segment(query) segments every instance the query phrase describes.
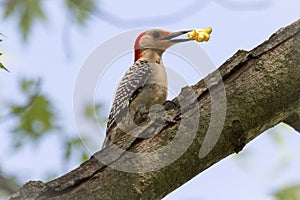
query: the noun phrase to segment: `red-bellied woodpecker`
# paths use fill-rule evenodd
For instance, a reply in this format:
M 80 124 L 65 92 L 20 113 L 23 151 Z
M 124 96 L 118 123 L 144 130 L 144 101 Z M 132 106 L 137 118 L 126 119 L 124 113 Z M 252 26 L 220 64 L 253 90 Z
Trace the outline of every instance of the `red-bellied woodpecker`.
M 193 39 L 179 39 L 178 36 L 188 33 L 190 31 L 169 32 L 161 30 L 150 30 L 140 34 L 136 39 L 134 48 L 135 52 L 135 62 L 127 71 L 121 80 L 117 89 L 107 125 L 106 138 L 103 145 L 103 149 L 110 142 L 114 143 L 118 141 L 119 137 L 110 131 L 116 127 L 122 130 L 124 134 L 128 133 L 137 126 L 134 120 L 136 115 L 141 115 L 150 110 L 153 105 L 163 105 L 167 97 L 167 76 L 165 68 L 162 62 L 162 55 L 166 49 L 175 44 L 181 42 L 190 41 Z

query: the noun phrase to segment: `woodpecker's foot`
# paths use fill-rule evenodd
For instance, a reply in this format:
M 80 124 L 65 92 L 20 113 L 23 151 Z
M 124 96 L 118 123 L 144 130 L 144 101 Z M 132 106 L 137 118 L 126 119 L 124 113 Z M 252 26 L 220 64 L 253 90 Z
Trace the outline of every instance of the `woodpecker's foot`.
M 151 120 L 152 121 L 157 123 L 164 124 L 165 120 L 164 120 L 166 112 L 165 111 L 164 107 L 158 104 L 151 106 L 149 113 L 149 116 Z
M 143 104 L 139 104 L 136 109 L 134 116 L 134 122 L 138 125 L 142 123 L 144 121 L 150 117 L 148 117 L 149 115 L 149 110 L 147 110 L 146 106 Z
M 178 106 L 175 102 L 168 100 L 163 104 L 165 110 L 167 111 L 170 110 L 177 108 Z

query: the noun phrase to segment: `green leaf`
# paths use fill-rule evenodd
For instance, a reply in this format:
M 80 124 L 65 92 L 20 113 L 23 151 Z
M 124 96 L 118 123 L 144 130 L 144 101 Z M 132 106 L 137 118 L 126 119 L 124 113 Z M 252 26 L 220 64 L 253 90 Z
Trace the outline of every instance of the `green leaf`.
M 19 23 L 19 25 L 22 31 L 22 35 L 24 40 L 26 40 L 28 36 L 29 30 L 31 29 L 32 21 L 30 14 L 26 12 L 24 12 L 21 17 Z
M 21 104 L 11 103 L 8 106 L 10 110 L 10 115 L 15 117 L 17 119 L 12 128 L 12 131 L 15 135 L 13 142 L 13 144 L 16 149 L 26 143 L 24 139 L 34 141 L 38 140 L 47 133 L 51 132 L 49 131 L 60 129 L 55 123 L 56 117 L 53 107 L 48 98 L 44 95 L 40 95 L 40 82 L 35 80 L 26 79 L 22 79 L 20 83 L 20 88 L 26 96 L 26 102 Z
M 278 200 L 296 200 L 300 199 L 300 185 L 295 185 L 297 186 L 292 186 L 286 187 L 279 191 L 274 194 L 275 199 Z
M 15 17 L 17 20 L 17 22 L 24 40 L 27 40 L 30 33 L 36 21 L 42 22 L 46 20 L 45 12 L 43 6 L 43 0 L 8 0 L 2 4 L 4 12 L 4 19 L 11 17 Z M 87 20 L 93 12 L 97 9 L 95 0 L 65 0 L 65 3 L 67 10 L 70 14 L 75 19 L 78 24 L 83 25 L 85 24 Z
M 99 125 L 102 125 L 106 123 L 107 121 L 107 120 L 104 116 L 102 112 L 103 112 L 103 105 L 99 103 L 94 104 L 96 105 L 91 104 L 87 104 L 85 107 L 84 114 L 86 117 L 88 119 L 96 123 L 99 123 Z
M 13 103 L 11 106 L 10 104 L 10 108 L 11 112 L 15 115 L 18 115 L 25 111 L 27 107 L 15 105 Z
M 81 148 L 83 140 L 85 140 L 84 138 L 76 137 L 74 138 L 68 139 L 65 143 L 65 157 L 66 159 L 70 159 L 72 154 L 77 151 L 74 150 L 82 149 Z M 84 152 L 81 152 L 81 156 L 83 153 Z
M 20 84 L 22 92 L 23 92 L 28 95 L 32 95 L 33 94 L 37 91 L 40 86 L 40 84 L 38 80 L 26 79 L 22 79 Z
M 16 126 L 13 131 L 16 133 L 20 133 L 24 135 L 24 136 L 28 136 L 32 139 L 34 140 L 38 139 L 46 133 L 51 130 L 57 128 L 54 124 L 54 120 L 55 118 L 53 110 L 52 112 L 52 107 L 49 101 L 45 96 L 40 95 L 38 96 L 32 97 L 32 104 L 24 111 L 25 108 L 23 106 L 23 111 L 20 116 L 20 119 L 16 125 Z M 12 106 L 11 109 L 16 112 L 20 112 L 22 109 L 22 107 L 14 106 Z
M 9 0 L 11 1 L 7 1 L 4 5 L 5 9 L 4 16 L 4 18 L 6 18 L 10 16 L 15 11 L 16 5 L 18 2 L 15 0 Z
M 10 72 L 1 62 L 0 64 L 0 69 L 2 69 L 8 72 Z
M 44 21 L 46 18 L 44 14 L 44 10 L 42 8 L 42 1 L 40 0 L 21 0 L 23 1 L 17 0 L 10 0 L 3 4 L 4 8 L 4 18 L 7 18 L 13 16 L 17 17 L 17 20 L 19 24 L 19 26 L 22 32 L 23 38 L 25 41 L 28 37 L 28 35 L 31 30 L 33 26 L 33 22 L 37 20 L 42 21 Z
M 68 8 L 71 15 L 75 18 L 78 23 L 82 25 L 86 22 L 90 15 L 91 14 L 96 11 L 96 4 L 94 0 L 84 0 L 86 1 L 78 0 L 66 0 L 66 4 Z
M 81 159 L 82 162 L 87 161 L 89 159 L 89 155 L 85 152 L 82 152 Z
M 0 69 L 2 69 L 8 72 L 10 71 L 0 62 Z M 4 36 L 1 32 L 0 35 L 0 36 Z M 3 55 L 0 51 L 0 56 L 2 56 Z M 2 39 L 0 39 L 0 42 L 2 42 Z

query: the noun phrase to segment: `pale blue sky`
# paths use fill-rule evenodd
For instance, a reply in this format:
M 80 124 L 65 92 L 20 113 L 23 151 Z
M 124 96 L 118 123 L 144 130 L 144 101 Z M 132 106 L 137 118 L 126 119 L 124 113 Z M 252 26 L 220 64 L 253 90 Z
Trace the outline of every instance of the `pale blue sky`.
M 95 49 L 105 41 L 123 32 L 138 28 L 148 28 L 157 27 L 172 31 L 210 26 L 214 29 L 210 42 L 200 45 L 211 59 L 215 66 L 219 66 L 239 49 L 249 50 L 262 42 L 281 27 L 288 25 L 299 18 L 300 1 L 296 0 L 271 0 L 199 1 L 195 3 L 191 0 L 175 2 L 170 0 L 160 1 L 114 1 L 102 0 L 99 5 L 106 12 L 124 19 L 123 26 L 116 20 L 114 25 L 99 16 L 93 16 L 84 28 L 70 24 L 65 28 L 65 15 L 58 1 L 45 1 L 45 7 L 49 16 L 49 20 L 46 25 L 39 25 L 35 26 L 27 44 L 22 44 L 19 31 L 14 24 L 12 19 L 1 23 L 1 32 L 7 36 L 1 45 L 1 49 L 7 56 L 4 62 L 10 68 L 11 74 L 0 73 L 0 102 L 8 98 L 18 98 L 16 79 L 24 76 L 43 78 L 43 91 L 53 100 L 62 123 L 66 126 L 67 134 L 77 134 L 76 128 L 73 116 L 73 93 L 78 73 L 84 62 Z M 245 151 L 249 153 L 239 160 L 232 157 L 225 159 L 192 180 L 165 198 L 169 200 L 184 199 L 200 199 L 209 200 L 213 199 L 232 200 L 268 200 L 271 192 L 289 183 L 300 183 L 300 176 L 298 172 L 300 168 L 299 146 L 300 138 L 299 134 L 285 134 L 292 131 L 284 125 L 264 134 L 247 146 Z M 0 159 L 4 172 L 18 174 L 22 181 L 43 179 L 44 172 L 54 169 L 62 174 L 79 165 L 74 161 L 69 166 L 61 167 L 60 162 L 62 150 L 58 144 L 56 136 L 50 136 L 36 147 L 27 146 L 20 152 L 12 152 L 7 150 L 9 139 L 9 132 L 1 131 Z M 123 70 L 112 70 L 109 77 L 99 82 L 99 88 L 106 88 L 105 92 L 101 91 L 96 94 L 96 100 L 102 102 L 106 105 L 107 116 L 113 94 L 120 78 L 132 62 L 132 55 L 128 54 L 116 60 L 110 69 L 114 69 L 114 65 L 122 65 Z M 284 149 L 279 149 L 269 135 L 270 132 L 280 132 L 286 144 Z M 174 70 L 180 73 L 180 65 L 167 54 L 163 59 L 166 65 L 174 67 Z M 99 128 L 86 123 L 86 130 L 92 132 L 94 137 L 100 137 Z M 187 84 L 192 84 L 202 77 L 190 75 Z M 72 51 L 67 58 L 65 49 L 67 44 Z M 278 162 L 283 157 L 286 161 L 286 165 L 280 166 Z M 89 150 L 100 144 L 100 140 L 92 147 L 85 147 Z M 171 13 L 178 13 L 176 16 L 168 17 Z M 177 12 L 186 7 L 185 13 Z M 0 129 L 7 129 L 10 123 Z M 66 34 L 63 39 L 63 30 Z

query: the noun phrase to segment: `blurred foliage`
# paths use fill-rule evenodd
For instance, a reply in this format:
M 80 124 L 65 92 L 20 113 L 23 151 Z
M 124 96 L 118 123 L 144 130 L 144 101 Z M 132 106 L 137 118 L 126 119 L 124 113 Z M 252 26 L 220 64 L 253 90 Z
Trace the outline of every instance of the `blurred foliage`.
M 20 90 L 24 101 L 13 102 L 13 100 L 9 100 L 7 107 L 8 111 L 7 115 L 1 116 L 0 123 L 2 124 L 8 120 L 13 119 L 15 120 L 11 128 L 13 140 L 13 149 L 20 148 L 28 143 L 29 141 L 34 142 L 40 141 L 45 136 L 50 133 L 59 135 L 64 154 L 63 164 L 64 164 L 73 157 L 83 161 L 87 160 L 90 157 L 82 147 L 82 142 L 84 138 L 68 136 L 65 131 L 61 132 L 62 128 L 57 125 L 58 116 L 57 115 L 53 104 L 49 97 L 41 92 L 41 84 L 39 80 L 27 79 L 22 79 L 19 84 Z M 28 39 L 33 28 L 36 23 L 45 23 L 48 19 L 45 7 L 46 1 L 40 0 L 6 0 L 1 2 L 1 8 L 3 12 L 3 20 L 12 19 L 16 22 L 24 41 Z M 96 0 L 66 0 L 57 3 L 64 3 L 66 12 L 69 13 L 68 18 L 80 25 L 84 25 L 92 12 L 96 11 Z M 10 184 L 11 180 L 13 180 L 11 176 L 3 176 L 4 172 L 0 171 L 0 176 L 3 177 L 2 182 L 0 182 L 0 188 L 6 184 Z M 9 195 L 12 192 L 4 189 L 4 191 L 0 191 L 0 197 Z M 101 105 L 97 104 L 95 109 L 96 113 L 100 114 Z M 0 69 L 8 71 L 6 67 L 0 61 Z M 90 116 L 87 110 L 86 117 Z M 54 177 L 57 172 L 53 172 L 52 174 Z M 0 43 L 2 40 L 0 37 Z M 0 51 L 0 57 L 2 54 Z M 99 119 L 104 119 L 100 117 Z
M 2 175 L 2 172 L 0 168 L 0 197 L 3 196 L 8 196 L 10 193 L 17 192 L 20 187 L 20 186 L 17 182 L 16 178 L 14 177 L 7 177 Z
M 42 0 L 8 0 L 3 3 L 4 14 L 4 18 L 7 18 L 13 16 L 14 14 L 17 18 L 18 23 L 21 31 L 22 31 L 22 35 L 24 39 L 28 38 L 29 31 L 30 31 L 35 20 L 36 21 L 44 21 L 46 18 L 44 13 L 45 13 L 42 7 Z
M 64 154 L 64 162 L 69 161 L 73 156 L 83 162 L 89 158 L 89 154 L 82 147 L 82 143 L 87 139 L 77 136 L 70 138 L 65 132 L 61 132 L 61 128 L 57 124 L 58 117 L 52 104 L 50 99 L 46 95 L 41 93 L 41 80 L 28 79 L 21 79 L 19 83 L 19 88 L 21 93 L 25 100 L 25 102 L 12 103 L 12 99 L 9 102 L 10 113 L 3 117 L 14 118 L 17 120 L 13 124 L 12 132 L 14 135 L 13 144 L 14 148 L 21 148 L 23 145 L 28 144 L 28 141 L 35 142 L 40 140 L 49 133 L 51 133 L 59 135 Z M 106 118 L 103 117 L 102 111 L 103 107 L 100 103 L 93 106 L 89 104 L 85 107 L 83 115 L 86 116 L 87 120 L 91 120 L 98 124 L 102 124 L 106 122 Z M 0 196 L 5 193 L 4 191 Z M 7 179 L 8 182 L 11 179 Z
M 0 69 L 2 69 L 8 72 L 10 71 L 0 62 Z M 0 57 L 2 54 L 3 53 L 0 53 Z
M 297 186 L 292 186 L 286 187 L 280 190 L 275 193 L 274 194 L 275 199 L 278 200 L 299 200 L 300 198 L 300 185 L 295 185 Z
M 24 103 L 10 103 L 9 107 L 11 112 L 9 116 L 17 118 L 16 123 L 14 123 L 12 131 L 16 136 L 13 141 L 14 148 L 19 148 L 25 144 L 26 144 L 26 139 L 33 142 L 37 141 L 43 138 L 46 134 L 51 133 L 58 133 L 61 139 L 64 152 L 64 159 L 70 160 L 71 156 L 79 157 L 80 161 L 84 161 L 88 159 L 87 153 L 81 148 L 83 140 L 86 138 L 76 137 L 69 138 L 64 132 L 60 132 L 61 127 L 57 125 L 57 121 L 58 117 L 56 113 L 55 114 L 55 109 L 50 100 L 45 94 L 40 93 L 41 84 L 39 80 L 27 79 L 22 79 L 19 85 L 21 92 L 25 96 L 26 102 Z M 97 107 L 99 113 L 101 107 L 99 104 Z
M 84 113 L 84 114 L 86 117 L 88 119 L 100 126 L 102 126 L 106 124 L 107 122 L 107 118 L 102 116 L 105 116 L 103 112 L 103 105 L 99 103 L 95 103 L 95 106 L 93 103 L 89 103 L 85 106 Z
M 64 146 L 66 147 L 65 149 L 65 153 L 64 157 L 69 160 L 70 159 L 72 154 L 77 151 L 78 153 L 82 162 L 88 160 L 89 156 L 86 151 L 78 151 L 82 147 L 82 143 L 83 143 L 85 139 L 84 138 L 76 137 L 74 138 L 73 138 L 66 140 Z
M 2 69 L 8 72 L 10 71 L 0 62 L 0 69 Z M 0 37 L 0 42 L 2 42 L 3 41 Z M 0 36 L 2 36 L 4 35 L 0 33 Z M 0 51 L 0 56 L 2 56 L 2 54 Z
M 17 115 L 20 115 L 20 120 L 16 125 L 16 129 L 15 127 L 14 132 L 22 133 L 22 134 L 30 136 L 33 139 L 37 139 L 41 137 L 42 135 L 48 131 L 52 130 L 54 126 L 53 125 L 54 114 L 52 111 L 52 109 L 49 101 L 46 97 L 42 95 L 37 95 L 39 96 L 35 96 L 31 97 L 31 104 L 28 108 L 21 106 L 12 106 L 11 108 L 13 113 Z
M 82 25 L 86 22 L 90 15 L 92 13 L 96 11 L 96 4 L 94 0 L 66 0 L 66 4 L 68 9 L 71 14 L 71 16 L 75 17 L 77 23 Z
M 268 171 L 266 171 L 266 175 L 272 177 L 278 177 L 280 180 L 280 176 L 288 172 L 290 166 L 294 164 L 295 160 L 293 156 L 293 151 L 289 151 L 288 134 L 295 134 L 292 128 L 286 124 L 282 123 L 276 125 L 276 128 L 272 128 L 266 131 L 270 140 L 276 148 L 277 153 L 276 154 L 276 161 Z M 255 171 L 255 167 L 254 169 L 253 166 L 259 167 L 253 159 L 258 153 L 246 148 L 244 150 L 233 156 L 237 164 L 244 170 L 251 171 Z M 300 200 L 300 185 L 295 186 L 291 186 L 285 185 L 282 189 L 278 189 L 275 193 L 274 191 L 272 200 Z
M 0 61 L 0 69 L 2 69 L 8 72 L 10 71 L 6 68 L 5 67 Z M 0 53 L 0 57 L 2 54 L 3 53 Z
M 16 17 L 18 25 L 21 31 L 24 40 L 28 39 L 29 34 L 32 29 L 34 22 L 38 21 L 41 22 L 45 22 L 47 19 L 43 4 L 46 1 L 40 0 L 7 0 L 1 4 L 4 11 L 4 16 L 3 14 L 4 19 L 11 17 Z M 70 13 L 71 17 L 75 18 L 77 23 L 81 25 L 85 23 L 92 12 L 96 11 L 96 5 L 95 0 L 65 0 L 66 10 Z
M 86 139 L 78 136 L 68 136 L 65 131 L 61 132 L 61 127 L 57 125 L 58 117 L 52 104 L 50 99 L 46 95 L 41 93 L 41 81 L 27 78 L 22 78 L 19 83 L 19 88 L 21 93 L 25 100 L 22 102 L 15 103 L 10 99 L 8 105 L 10 113 L 0 118 L 2 124 L 5 120 L 2 118 L 10 119 L 14 117 L 15 121 L 12 126 L 13 140 L 13 145 L 14 149 L 19 149 L 25 145 L 27 145 L 29 141 L 34 142 L 40 141 L 42 139 L 49 133 L 56 134 L 60 137 L 61 145 L 64 152 L 63 164 L 75 157 L 80 162 L 86 161 L 89 157 L 88 153 L 82 148 L 82 142 Z M 3 183 L 0 182 L 0 188 L 5 184 L 10 184 L 12 177 L 8 176 L 5 180 L 3 178 Z M 5 191 L 0 191 L 0 197 L 10 195 Z M 102 106 L 98 104 L 97 109 L 99 114 Z M 55 177 L 56 172 L 52 172 L 52 177 Z M 0 176 L 3 174 L 1 171 Z
M 11 98 L 6 106 L 8 113 L 0 118 L 0 123 L 2 124 L 11 119 L 14 119 L 11 129 L 13 139 L 10 141 L 13 141 L 12 148 L 14 149 L 19 148 L 19 149 L 30 142 L 36 142 L 41 140 L 50 133 L 55 134 L 59 136 L 62 148 L 64 151 L 64 157 L 61 163 L 64 165 L 73 158 L 75 158 L 80 161 L 88 160 L 89 156 L 87 153 L 82 147 L 82 143 L 85 138 L 80 138 L 79 136 L 71 137 L 66 134 L 66 129 L 63 133 L 61 127 L 57 125 L 58 117 L 51 99 L 46 95 L 41 92 L 41 81 L 28 78 L 26 79 L 22 79 L 19 83 L 20 92 L 22 95 L 23 101 L 18 100 L 16 103 Z M 4 20 L 11 19 L 16 22 L 24 42 L 28 39 L 33 28 L 36 23 L 45 23 L 48 19 L 46 11 L 46 1 L 40 0 L 6 0 L 1 2 L 2 16 Z M 63 4 L 65 9 L 68 14 L 69 20 L 74 21 L 79 25 L 84 25 L 92 12 L 96 11 L 96 0 L 65 0 L 62 2 L 57 2 Z M 0 177 L 3 177 L 0 182 L 0 188 L 1 188 L 6 185 L 11 185 L 12 176 L 5 176 L 3 171 L 0 172 Z M 93 113 L 97 113 L 97 118 L 105 121 L 100 115 L 102 106 L 97 104 Z M 4 188 L 2 192 L 0 189 L 0 197 L 9 195 L 11 191 Z M 0 61 L 0 69 L 8 71 L 8 69 Z M 88 119 L 92 116 L 88 109 L 85 114 Z M 53 170 L 52 177 L 54 177 L 57 172 Z M 0 37 L 4 35 L 0 33 Z M 2 54 L 0 51 L 0 57 Z M 1 37 L 0 42 L 2 41 Z
M 59 128 L 55 123 L 56 116 L 53 110 L 53 106 L 51 104 L 49 99 L 44 95 L 40 93 L 40 81 L 33 80 L 29 79 L 22 79 L 20 82 L 20 89 L 25 97 L 26 101 L 25 103 L 12 103 L 9 105 L 11 112 L 11 116 L 17 117 L 18 119 L 14 125 L 12 132 L 19 137 L 15 137 L 14 144 L 15 147 L 20 147 L 24 143 L 23 139 L 28 138 L 33 141 L 40 139 L 44 134 Z

